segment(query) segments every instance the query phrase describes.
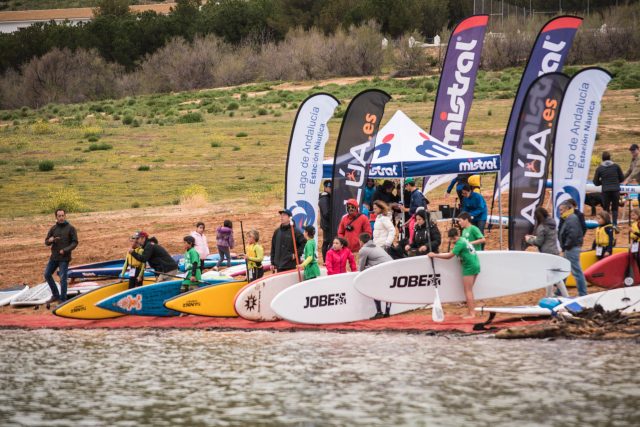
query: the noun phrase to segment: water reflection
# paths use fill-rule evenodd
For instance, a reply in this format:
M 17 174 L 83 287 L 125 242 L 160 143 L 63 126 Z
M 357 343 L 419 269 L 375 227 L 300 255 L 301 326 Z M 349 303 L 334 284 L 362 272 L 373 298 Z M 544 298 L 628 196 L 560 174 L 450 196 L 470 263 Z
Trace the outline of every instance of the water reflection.
M 629 342 L 543 341 L 500 341 L 489 338 L 452 338 L 402 334 L 302 332 L 291 333 L 180 331 L 1 331 L 0 336 L 0 419 L 3 425 L 114 425 L 118 426 L 233 425 L 565 425 L 639 425 L 637 406 L 640 390 L 637 385 L 639 345 Z

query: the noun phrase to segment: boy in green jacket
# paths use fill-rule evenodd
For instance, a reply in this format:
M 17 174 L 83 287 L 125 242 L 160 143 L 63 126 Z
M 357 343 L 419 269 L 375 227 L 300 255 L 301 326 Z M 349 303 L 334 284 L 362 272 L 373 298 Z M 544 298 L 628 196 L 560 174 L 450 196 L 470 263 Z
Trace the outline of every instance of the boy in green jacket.
M 182 283 L 184 291 L 188 291 L 191 285 L 198 285 L 201 280 L 201 264 L 199 255 L 195 248 L 195 241 L 194 237 L 189 235 L 183 238 L 185 250 L 186 251 L 184 255 L 186 276 Z
M 305 227 L 303 235 L 307 240 L 305 245 L 303 255 L 304 260 L 299 266 L 304 268 L 304 280 L 312 279 L 320 276 L 321 274 L 317 260 L 317 246 L 314 238 L 315 234 L 315 227 L 310 225 L 310 226 Z

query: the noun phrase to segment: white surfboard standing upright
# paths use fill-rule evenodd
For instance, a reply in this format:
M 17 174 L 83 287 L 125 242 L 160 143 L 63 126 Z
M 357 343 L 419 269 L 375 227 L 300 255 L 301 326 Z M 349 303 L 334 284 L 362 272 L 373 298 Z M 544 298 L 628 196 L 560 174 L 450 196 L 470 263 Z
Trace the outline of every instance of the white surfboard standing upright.
M 418 304 L 429 304 L 434 302 L 436 285 L 442 303 L 457 302 L 465 302 L 462 281 L 462 272 L 460 261 L 456 258 L 447 260 L 435 259 L 436 275 L 427 256 L 420 256 L 377 265 L 360 273 L 355 277 L 354 283 L 357 290 L 368 297 L 395 303 Z M 478 253 L 481 271 L 472 290 L 476 299 L 494 298 L 526 292 L 552 285 L 567 277 L 570 272 L 570 262 L 559 256 L 533 252 L 507 251 L 484 251 Z

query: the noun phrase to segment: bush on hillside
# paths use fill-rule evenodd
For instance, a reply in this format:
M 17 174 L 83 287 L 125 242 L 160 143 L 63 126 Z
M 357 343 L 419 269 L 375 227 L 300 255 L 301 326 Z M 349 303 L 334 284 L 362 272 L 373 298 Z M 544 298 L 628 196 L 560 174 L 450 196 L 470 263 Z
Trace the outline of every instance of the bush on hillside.
M 64 209 L 67 213 L 72 212 L 80 212 L 84 210 L 85 206 L 78 192 L 74 189 L 68 187 L 64 187 L 53 191 L 41 202 L 42 212 L 47 213 L 53 212 L 57 209 Z
M 45 160 L 40 162 L 39 161 L 38 167 L 39 171 L 43 172 L 52 171 L 54 168 L 54 162 L 49 160 Z
M 177 123 L 185 124 L 203 122 L 204 120 L 203 115 L 197 112 L 190 112 L 179 117 L 177 121 Z
M 192 184 L 185 188 L 180 195 L 180 199 L 179 204 L 191 207 L 201 207 L 207 204 L 208 198 L 208 193 L 205 187 L 199 184 Z

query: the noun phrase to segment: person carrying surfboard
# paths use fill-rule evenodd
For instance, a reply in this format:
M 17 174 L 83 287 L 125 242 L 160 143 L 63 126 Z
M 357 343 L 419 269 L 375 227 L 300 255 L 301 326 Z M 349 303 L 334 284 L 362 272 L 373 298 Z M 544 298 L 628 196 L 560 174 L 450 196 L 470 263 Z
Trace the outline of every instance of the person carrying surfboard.
M 430 258 L 450 259 L 456 256 L 459 258 L 462 268 L 463 284 L 468 313 L 464 318 L 475 318 L 475 302 L 473 292 L 473 287 L 480 271 L 480 262 L 474 246 L 465 238 L 460 236 L 458 229 L 454 227 L 449 230 L 448 235 L 453 242 L 454 246 L 451 252 L 443 253 L 439 254 L 434 252 L 427 253 Z
M 610 216 L 607 211 L 601 211 L 596 216 L 598 224 L 595 235 L 595 238 L 591 247 L 596 251 L 596 256 L 599 260 L 611 255 L 613 252 L 613 247 L 615 243 L 614 232 L 614 228 L 611 222 Z
M 197 285 L 201 280 L 201 267 L 199 254 L 195 248 L 195 240 L 193 236 L 189 235 L 183 238 L 185 252 L 184 256 L 185 264 L 185 271 L 186 273 L 185 278 L 182 283 L 183 287 L 182 288 L 183 291 L 190 291 L 190 286 Z
M 479 251 L 483 250 L 486 240 L 483 234 L 478 227 L 472 224 L 472 219 L 471 215 L 467 212 L 461 212 L 458 217 L 458 224 L 461 229 L 461 236 L 471 243 L 475 249 Z
M 383 248 L 375 244 L 375 243 L 367 233 L 362 233 L 359 237 L 361 248 L 359 252 L 358 266 L 358 270 L 363 271 L 369 268 L 382 263 L 392 261 L 393 259 Z M 373 299 L 377 310 L 375 315 L 370 319 L 373 320 L 390 316 L 391 303 L 386 302 L 385 312 L 383 315 L 380 301 Z
M 305 227 L 303 235 L 307 240 L 304 248 L 303 257 L 303 261 L 299 266 L 304 269 L 304 280 L 309 280 L 320 276 L 321 274 L 317 260 L 317 245 L 314 237 L 316 231 L 314 226 L 310 225 Z

